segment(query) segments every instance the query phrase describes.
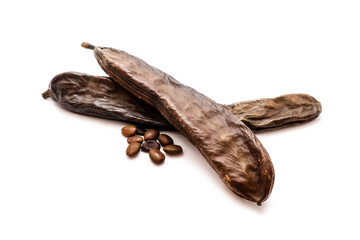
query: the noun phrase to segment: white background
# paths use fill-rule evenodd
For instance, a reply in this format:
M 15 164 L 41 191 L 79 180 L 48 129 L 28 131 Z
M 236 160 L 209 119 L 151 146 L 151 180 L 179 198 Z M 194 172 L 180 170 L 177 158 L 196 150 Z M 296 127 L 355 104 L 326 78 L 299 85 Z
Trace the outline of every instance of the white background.
M 1 44 L 0 133 L 0 239 L 227 239 L 324 239 L 331 237 L 338 239 L 360 239 L 358 215 L 360 214 L 359 102 L 360 56 L 360 1 L 284 1 L 218 1 L 86 1 L 3 1 L 0 5 Z M 319 118 L 305 125 L 257 135 L 272 158 L 276 175 L 275 184 L 270 198 L 260 207 L 241 199 L 228 190 L 197 150 L 181 134 L 171 133 L 177 144 L 183 145 L 184 155 L 179 157 L 168 157 L 162 166 L 155 166 L 143 152 L 133 160 L 125 156 L 126 140 L 121 134 L 122 123 L 84 117 L 63 110 L 50 100 L 43 100 L 41 95 L 54 75 L 66 71 L 75 71 L 98 75 L 104 74 L 96 62 L 92 52 L 79 47 L 83 40 L 101 46 L 109 46 L 125 50 L 170 74 L 183 83 L 192 87 L 221 103 L 227 103 L 292 93 L 308 93 L 322 102 L 323 112 Z

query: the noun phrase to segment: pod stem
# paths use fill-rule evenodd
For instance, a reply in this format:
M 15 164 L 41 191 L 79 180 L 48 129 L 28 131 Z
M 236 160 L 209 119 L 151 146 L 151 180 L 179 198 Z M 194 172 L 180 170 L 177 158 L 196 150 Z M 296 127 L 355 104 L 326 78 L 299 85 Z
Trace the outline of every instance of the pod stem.
M 48 89 L 46 91 L 42 93 L 42 97 L 45 99 L 49 98 L 50 97 L 51 99 L 51 91 L 52 90 Z
M 95 46 L 86 42 L 82 42 L 81 45 L 83 48 L 94 50 Z

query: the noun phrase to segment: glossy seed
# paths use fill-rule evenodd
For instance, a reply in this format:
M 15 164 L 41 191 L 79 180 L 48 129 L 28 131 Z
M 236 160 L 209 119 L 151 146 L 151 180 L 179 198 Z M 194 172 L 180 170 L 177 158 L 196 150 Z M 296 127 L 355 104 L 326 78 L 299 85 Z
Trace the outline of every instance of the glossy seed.
M 128 125 L 122 128 L 122 133 L 125 137 L 129 137 L 135 135 L 137 130 L 137 128 L 136 127 L 131 125 Z
M 141 146 L 141 150 L 145 152 L 149 152 L 152 149 L 158 149 L 159 151 L 160 147 L 160 144 L 155 140 L 148 140 L 144 142 Z
M 132 156 L 136 154 L 140 151 L 141 144 L 138 142 L 133 142 L 129 144 L 126 150 L 126 154 L 129 156 Z
M 168 154 L 173 155 L 178 154 L 183 152 L 181 151 L 183 151 L 181 146 L 177 145 L 175 145 L 171 144 L 173 145 L 168 145 L 163 148 L 164 151 Z
M 137 127 L 137 131 L 136 134 L 141 135 L 143 136 L 147 130 L 147 129 L 141 127 Z
M 161 164 L 163 163 L 165 159 L 165 155 L 159 150 L 155 149 L 151 149 L 153 150 L 150 150 L 149 154 L 150 158 L 153 162 L 153 163 L 157 164 Z
M 154 129 L 149 129 L 145 132 L 144 137 L 144 139 L 147 140 L 156 140 L 158 138 L 159 134 L 160 134 L 158 130 Z
M 173 139 L 168 135 L 166 134 L 160 134 L 158 138 L 158 140 L 163 147 L 174 143 Z
M 143 142 L 143 138 L 141 136 L 137 135 L 133 136 L 132 136 L 127 139 L 127 141 L 129 144 L 133 142 L 137 142 L 141 143 Z

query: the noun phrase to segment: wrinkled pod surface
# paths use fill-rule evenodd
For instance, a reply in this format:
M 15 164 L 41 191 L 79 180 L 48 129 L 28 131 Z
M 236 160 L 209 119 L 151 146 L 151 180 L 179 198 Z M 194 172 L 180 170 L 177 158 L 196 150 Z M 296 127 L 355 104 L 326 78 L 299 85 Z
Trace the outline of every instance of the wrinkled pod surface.
M 136 97 L 110 78 L 108 77 L 94 76 L 83 73 L 71 72 L 65 72 L 55 76 L 51 81 L 47 90 L 43 93 L 43 97 L 47 98 L 51 97 L 55 102 L 67 110 L 77 113 L 102 118 L 133 123 L 151 128 L 152 127 L 165 130 L 175 130 L 173 126 L 153 107 L 149 104 Z M 257 131 L 272 130 L 308 122 L 318 117 L 321 112 L 321 105 L 316 99 L 309 95 L 305 94 L 288 94 L 273 98 L 266 98 L 236 103 L 222 106 L 233 114 L 253 131 Z
M 99 64 L 110 77 L 135 96 L 142 99 L 154 107 L 166 118 L 168 122 L 187 138 L 201 153 L 207 161 L 217 173 L 223 182 L 235 193 L 241 197 L 254 202 L 259 205 L 269 197 L 274 183 L 274 169 L 269 155 L 258 139 L 250 129 L 230 112 L 209 98 L 190 87 L 182 84 L 169 75 L 156 68 L 151 66 L 144 61 L 123 51 L 112 48 L 95 47 L 83 42 L 82 47 L 92 49 Z

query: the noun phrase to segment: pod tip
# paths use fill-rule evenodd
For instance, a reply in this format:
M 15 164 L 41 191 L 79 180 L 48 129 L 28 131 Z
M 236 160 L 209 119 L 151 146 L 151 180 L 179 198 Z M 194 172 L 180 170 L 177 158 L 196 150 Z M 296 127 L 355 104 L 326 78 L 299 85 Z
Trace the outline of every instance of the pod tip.
M 263 204 L 259 201 L 258 203 L 257 201 L 257 205 L 260 206 Z
M 46 91 L 42 93 L 42 97 L 45 99 L 49 98 L 50 96 L 51 98 L 51 91 L 52 90 L 48 89 Z
M 317 102 L 316 105 L 318 112 L 321 113 L 322 111 L 322 106 L 320 102 Z
M 86 42 L 82 42 L 81 45 L 83 48 L 94 50 L 95 46 Z

